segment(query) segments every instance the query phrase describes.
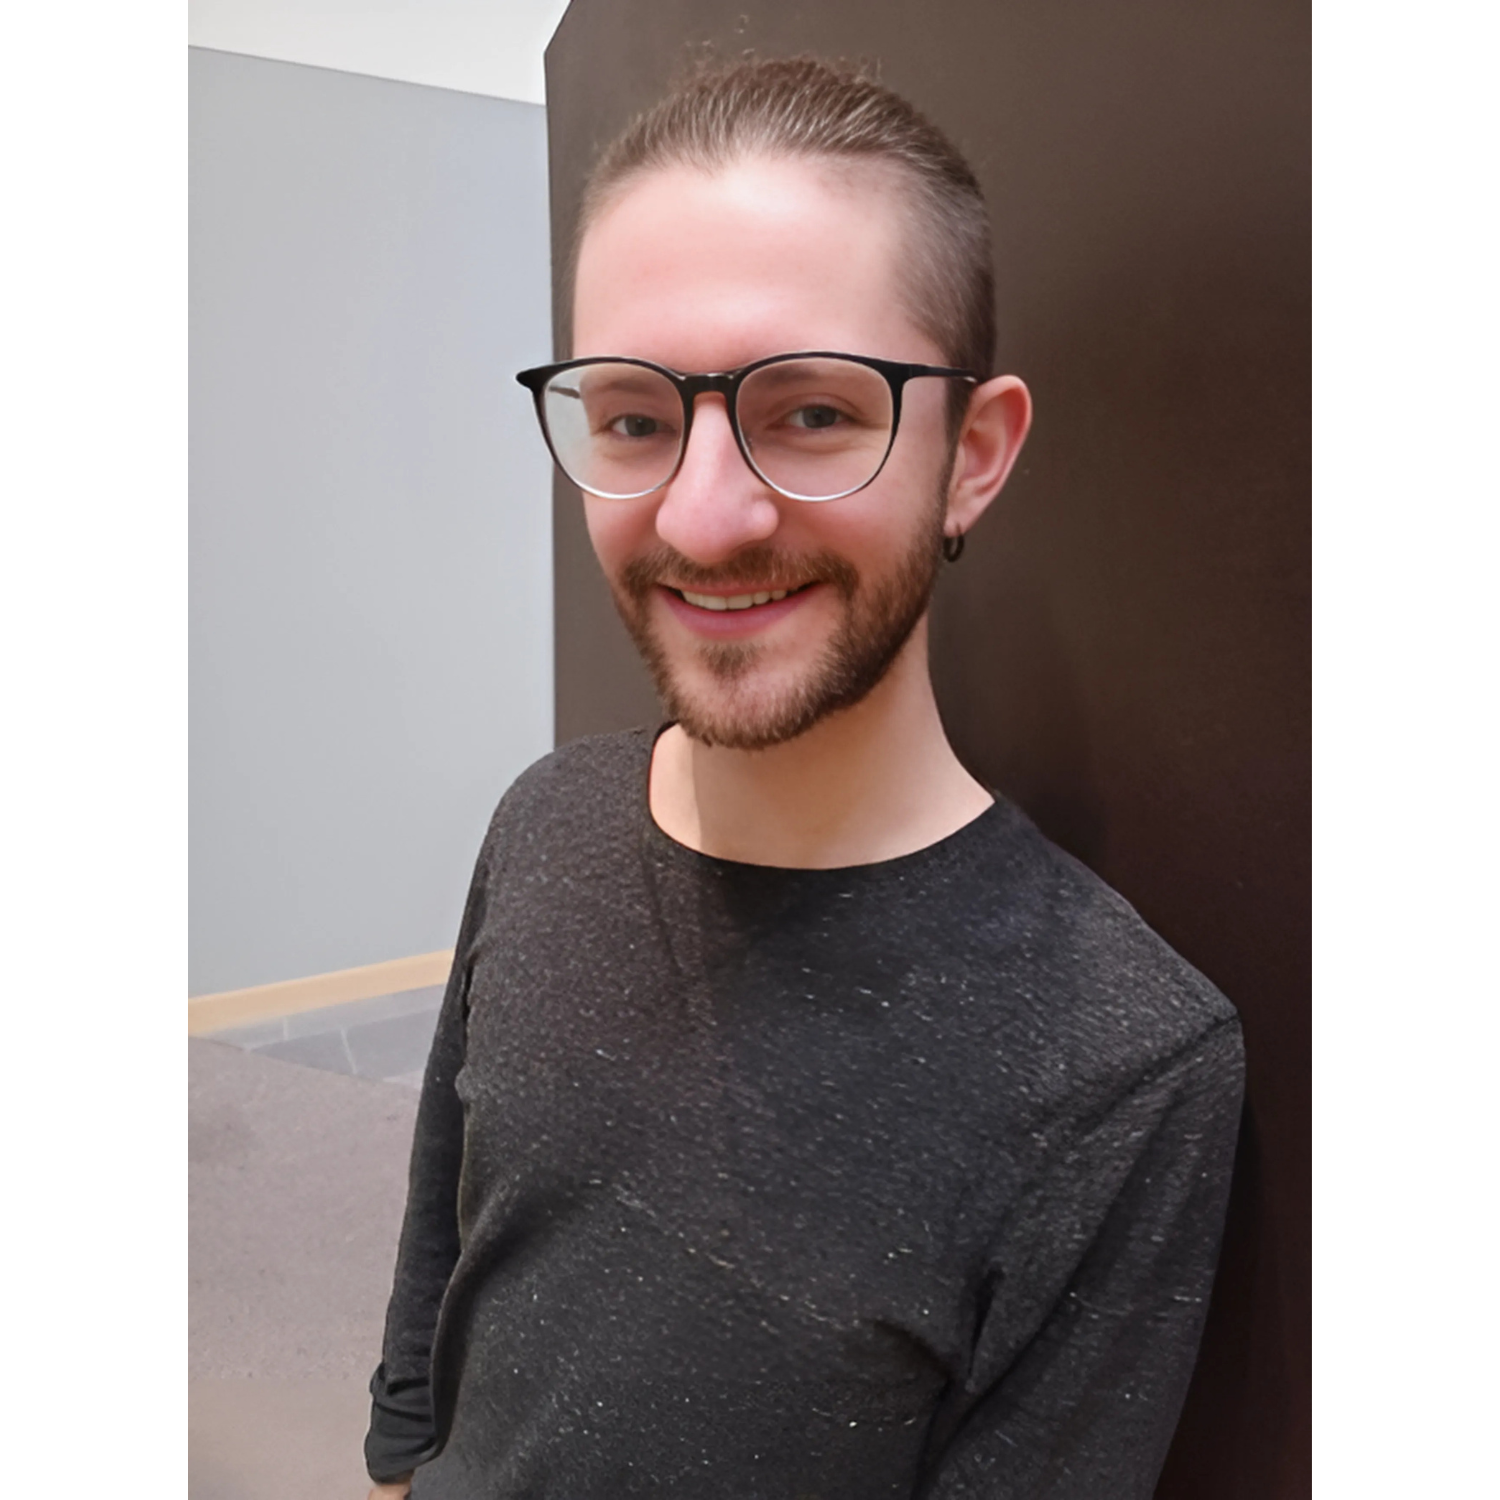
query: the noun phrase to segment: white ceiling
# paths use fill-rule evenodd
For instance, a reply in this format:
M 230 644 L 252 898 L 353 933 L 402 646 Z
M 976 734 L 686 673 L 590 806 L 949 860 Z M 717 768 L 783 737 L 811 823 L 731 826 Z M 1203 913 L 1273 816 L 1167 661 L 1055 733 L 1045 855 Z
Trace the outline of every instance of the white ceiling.
M 567 0 L 189 0 L 189 41 L 191 45 L 536 103 L 544 103 L 543 51 L 567 6 Z

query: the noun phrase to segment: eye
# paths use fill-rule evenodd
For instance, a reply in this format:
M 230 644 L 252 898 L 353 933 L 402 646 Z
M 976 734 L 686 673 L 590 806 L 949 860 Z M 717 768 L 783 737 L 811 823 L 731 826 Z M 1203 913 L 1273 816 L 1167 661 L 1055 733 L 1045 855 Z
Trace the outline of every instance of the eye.
M 843 414 L 833 407 L 825 405 L 809 405 L 797 408 L 789 414 L 787 420 L 792 425 L 812 430 L 825 429 L 839 423 L 843 418 Z
M 609 430 L 628 438 L 643 438 L 655 435 L 661 430 L 661 423 L 655 418 L 637 414 L 627 414 L 613 420 L 609 425 Z

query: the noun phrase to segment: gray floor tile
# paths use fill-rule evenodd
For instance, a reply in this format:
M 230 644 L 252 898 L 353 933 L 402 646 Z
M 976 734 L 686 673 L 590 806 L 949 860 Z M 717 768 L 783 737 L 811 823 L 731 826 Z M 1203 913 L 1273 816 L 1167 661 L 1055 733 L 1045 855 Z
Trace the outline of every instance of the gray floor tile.
M 333 1379 L 197 1379 L 189 1382 L 188 1500 L 362 1500 L 371 1487 L 362 1462 L 362 1443 L 369 1419 L 370 1404 L 365 1375 Z M 378 1339 L 371 1341 L 368 1360 L 379 1359 Z
M 318 1009 L 285 1017 L 286 1035 L 290 1037 L 310 1035 L 333 1030 L 345 1030 L 362 1024 L 439 1008 L 443 992 L 443 986 L 429 986 Z
M 350 1074 L 354 1072 L 342 1033 L 334 1031 L 285 1039 L 252 1049 L 255 1055 L 295 1063 L 336 1073 Z
M 377 1360 L 405 1200 L 416 1095 L 404 1087 L 306 1068 L 202 1039 L 190 1041 L 189 1372 L 193 1381 L 247 1381 L 269 1399 L 274 1387 L 305 1382 L 349 1382 L 355 1398 L 349 1434 L 338 1441 L 356 1462 L 370 1401 L 364 1387 Z M 241 1500 L 364 1500 L 369 1481 L 359 1488 L 244 1484 L 232 1493 Z M 244 1442 L 274 1449 L 288 1438 L 281 1424 L 292 1415 L 250 1403 L 239 1413 Z M 221 1416 L 233 1418 L 233 1389 Z
M 284 1016 L 273 1019 L 220 1030 L 209 1034 L 213 1040 L 244 1048 L 255 1048 L 271 1042 L 284 1039 L 287 1034 Z
M 276 1059 L 333 1072 L 377 1079 L 397 1079 L 407 1087 L 419 1087 L 443 993 L 443 986 L 428 986 L 214 1032 L 212 1040 Z
M 391 1077 L 383 1081 L 420 1091 L 423 1083 L 425 1069 L 417 1069 L 412 1072 Z
M 389 1080 L 419 1070 L 425 1065 L 437 1019 L 436 1009 L 350 1026 L 345 1035 L 357 1076 Z
M 188 1485 L 190 1500 L 361 1500 L 370 1492 L 361 1452 L 370 1409 L 367 1381 L 378 1359 L 407 1189 L 407 1170 L 418 1097 L 411 1089 L 296 1066 L 242 1049 L 196 1037 L 189 1042 L 189 1236 Z M 182 1497 L 185 1489 L 175 1476 L 171 1484 L 144 1482 L 143 1493 Z

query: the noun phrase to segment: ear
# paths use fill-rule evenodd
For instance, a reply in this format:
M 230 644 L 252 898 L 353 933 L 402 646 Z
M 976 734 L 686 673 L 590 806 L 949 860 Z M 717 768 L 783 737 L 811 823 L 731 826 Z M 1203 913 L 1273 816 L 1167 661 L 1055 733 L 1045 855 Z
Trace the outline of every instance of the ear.
M 1028 389 L 1019 378 L 1006 374 L 982 383 L 972 393 L 960 432 L 948 496 L 945 533 L 954 537 L 968 532 L 1001 489 L 1013 467 L 1031 424 L 1032 404 Z

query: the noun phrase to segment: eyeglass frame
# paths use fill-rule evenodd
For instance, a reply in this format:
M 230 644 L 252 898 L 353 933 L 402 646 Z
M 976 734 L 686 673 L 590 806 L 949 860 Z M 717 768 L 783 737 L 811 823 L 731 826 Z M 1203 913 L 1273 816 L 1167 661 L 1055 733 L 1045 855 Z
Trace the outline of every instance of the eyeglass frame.
M 677 477 L 686 455 L 697 397 L 704 394 L 723 394 L 729 422 L 739 452 L 753 474 L 779 495 L 804 503 L 822 503 L 855 494 L 878 479 L 892 451 L 899 426 L 904 386 L 911 379 L 925 377 L 958 378 L 977 386 L 980 378 L 968 370 L 896 361 L 832 351 L 801 351 L 768 356 L 728 371 L 685 374 L 648 360 L 629 356 L 590 356 L 532 368 L 518 373 L 514 378 L 531 392 L 542 435 L 556 466 L 571 483 L 599 499 L 628 501 L 643 498 L 664 488 Z M 834 359 L 862 365 L 882 375 L 889 387 L 892 406 L 887 448 L 874 472 L 858 485 L 830 496 L 805 496 L 786 490 L 767 477 L 754 460 L 739 423 L 736 398 L 745 378 L 772 364 L 810 359 Z M 680 395 L 684 416 L 677 457 L 669 473 L 657 484 L 634 495 L 616 495 L 593 490 L 573 477 L 559 457 L 549 429 L 544 406 L 546 387 L 552 378 L 563 371 L 598 364 L 626 364 L 650 370 L 666 377 Z

